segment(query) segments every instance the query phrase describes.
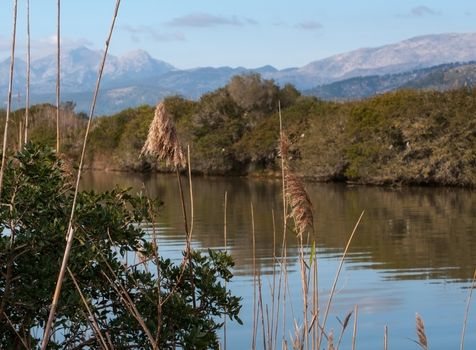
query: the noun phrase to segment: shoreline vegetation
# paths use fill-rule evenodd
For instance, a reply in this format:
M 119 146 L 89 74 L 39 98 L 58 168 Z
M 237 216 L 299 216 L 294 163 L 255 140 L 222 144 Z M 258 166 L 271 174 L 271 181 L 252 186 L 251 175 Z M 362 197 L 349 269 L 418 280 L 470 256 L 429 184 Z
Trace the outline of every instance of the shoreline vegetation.
M 170 96 L 163 101 L 183 144 L 190 144 L 192 169 L 193 174 L 227 176 L 280 177 L 279 165 L 276 161 L 278 152 L 279 124 L 276 117 L 278 101 L 282 108 L 283 127 L 287 130 L 290 141 L 289 160 L 299 177 L 312 181 L 378 185 L 424 185 L 474 187 L 476 182 L 476 90 L 467 88 L 444 92 L 407 90 L 396 91 L 357 101 L 341 102 L 322 101 L 313 97 L 301 95 L 292 85 L 278 86 L 271 80 L 264 80 L 257 73 L 234 77 L 225 87 L 204 95 L 197 101 L 188 100 L 179 96 Z M 122 111 L 114 115 L 97 117 L 93 121 L 84 168 L 90 170 L 133 172 L 173 172 L 170 167 L 151 158 L 138 156 L 147 136 L 148 128 L 154 116 L 155 106 L 144 105 Z M 60 125 L 63 157 L 74 166 L 79 158 L 86 119 L 84 113 L 74 113 L 75 102 L 67 102 L 62 105 Z M 53 105 L 43 104 L 30 107 L 29 140 L 54 147 L 56 134 L 56 109 Z M 21 122 L 25 112 L 22 108 L 12 113 L 8 149 L 18 149 L 24 127 Z M 0 118 L 5 119 L 5 111 L 0 110 Z

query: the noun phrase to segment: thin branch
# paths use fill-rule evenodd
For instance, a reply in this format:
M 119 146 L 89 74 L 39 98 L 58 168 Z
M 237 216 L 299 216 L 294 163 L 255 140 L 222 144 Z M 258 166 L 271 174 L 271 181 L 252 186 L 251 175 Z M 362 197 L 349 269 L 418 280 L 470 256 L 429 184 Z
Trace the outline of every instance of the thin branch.
M 3 314 L 7 320 L 7 321 L 12 328 L 15 333 L 20 340 L 22 344 L 27 350 L 30 349 L 30 348 L 25 340 L 21 336 L 15 328 L 14 324 L 12 322 L 9 318 L 6 313 L 3 313 Z
M 107 345 L 103 336 L 102 335 L 100 328 L 97 322 L 96 318 L 92 312 L 86 299 L 83 294 L 79 285 L 75 277 L 71 271 L 68 266 L 67 270 L 74 284 L 87 311 L 90 318 L 92 327 L 96 334 L 99 338 L 101 347 L 106 350 L 108 349 Z
M 73 241 L 74 234 L 73 225 L 73 221 L 76 208 L 76 204 L 79 190 L 79 184 L 81 176 L 89 132 L 91 126 L 102 76 L 108 51 L 109 45 L 111 39 L 121 0 L 116 0 L 115 9 L 108 37 L 105 43 L 105 49 L 99 71 L 88 120 L 87 126 L 84 138 L 81 156 L 77 176 L 72 206 L 71 213 L 68 225 L 67 236 L 67 242 L 54 294 L 51 306 L 48 320 L 45 326 L 44 334 L 41 349 L 45 350 L 49 341 L 52 327 L 55 317 L 56 310 L 61 292 L 62 285 L 66 270 Z

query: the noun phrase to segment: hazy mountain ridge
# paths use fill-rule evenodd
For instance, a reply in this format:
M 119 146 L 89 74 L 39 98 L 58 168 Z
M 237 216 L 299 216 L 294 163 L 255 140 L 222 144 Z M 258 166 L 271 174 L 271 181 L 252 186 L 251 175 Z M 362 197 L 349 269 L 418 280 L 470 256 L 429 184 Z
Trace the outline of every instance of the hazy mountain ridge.
M 443 91 L 459 88 L 466 86 L 476 86 L 476 62 L 470 62 L 468 63 L 455 63 L 445 64 L 427 68 L 419 69 L 404 73 L 356 77 L 318 86 L 304 91 L 304 94 L 318 97 L 327 100 L 346 100 L 359 99 L 399 89 L 419 89 Z
M 368 75 L 375 75 L 394 74 L 417 69 L 455 62 L 467 62 L 476 60 L 476 33 L 447 33 L 422 36 L 412 38 L 397 43 L 375 48 L 364 48 L 346 53 L 335 55 L 325 59 L 312 62 L 302 67 L 279 76 L 277 80 L 284 80 L 291 75 L 295 81 L 302 77 L 302 85 L 296 85 L 301 89 L 311 88 L 308 82 L 314 80 L 313 86 L 324 84 L 353 77 Z
M 415 37 L 398 43 L 375 48 L 364 48 L 336 55 L 310 63 L 302 67 L 279 70 L 271 66 L 265 66 L 254 69 L 239 67 L 202 67 L 193 69 L 181 70 L 166 62 L 152 58 L 145 50 L 137 50 L 119 57 L 108 55 L 97 110 L 98 114 L 112 113 L 128 107 L 132 107 L 144 103 L 152 104 L 167 95 L 176 94 L 195 99 L 226 84 L 235 75 L 250 72 L 260 73 L 264 78 L 275 80 L 279 84 L 291 83 L 301 90 L 313 89 L 309 93 L 330 99 L 359 97 L 356 90 L 361 89 L 360 94 L 366 96 L 403 87 L 412 87 L 425 88 L 425 80 L 411 84 L 410 80 L 424 77 L 417 70 L 448 63 L 476 61 L 476 33 L 451 33 Z M 78 110 L 88 110 L 91 96 L 96 82 L 98 66 L 103 52 L 80 47 L 62 53 L 61 72 L 61 88 L 63 100 L 74 100 L 77 104 Z M 31 74 L 31 102 L 53 102 L 55 98 L 56 66 L 56 57 L 53 55 L 32 61 Z M 26 63 L 18 57 L 15 63 L 14 92 L 17 107 L 23 105 L 25 87 Z M 4 96 L 2 106 L 6 98 L 8 85 L 9 59 L 0 62 L 0 94 Z M 446 86 L 459 86 L 458 84 L 449 82 L 456 73 L 446 73 Z M 472 84 L 472 79 L 464 81 Z

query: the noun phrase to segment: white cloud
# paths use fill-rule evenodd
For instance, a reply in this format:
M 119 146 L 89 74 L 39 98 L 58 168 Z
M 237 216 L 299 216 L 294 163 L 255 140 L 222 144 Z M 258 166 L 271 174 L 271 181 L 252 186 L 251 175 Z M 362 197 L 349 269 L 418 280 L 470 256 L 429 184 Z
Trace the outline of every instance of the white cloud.
M 431 8 L 423 5 L 418 5 L 420 6 L 413 7 L 410 11 L 409 16 L 414 17 L 420 17 L 427 16 L 436 15 L 439 13 L 438 12 Z
M 47 37 L 37 38 L 31 38 L 31 58 L 36 59 L 56 53 L 57 48 L 56 35 Z M 62 37 L 60 42 L 61 46 L 61 51 L 67 51 L 82 46 L 93 46 L 93 43 L 89 40 L 85 38 L 74 38 Z M 11 42 L 5 38 L 0 37 L 0 53 L 1 51 L 0 59 L 4 59 L 10 56 L 11 48 Z M 26 49 L 26 45 L 24 41 L 20 41 L 16 40 L 15 56 L 22 59 L 25 59 Z
M 179 27 L 196 27 L 200 28 L 222 26 L 238 26 L 251 25 L 255 25 L 258 23 L 256 21 L 250 18 L 239 19 L 238 17 L 234 16 L 228 17 L 224 16 L 220 16 L 204 13 L 195 13 L 175 18 L 166 23 L 170 26 Z
M 180 32 L 166 33 L 162 33 L 157 31 L 151 26 L 146 25 L 134 26 L 129 25 L 125 25 L 120 28 L 127 32 L 131 35 L 131 40 L 135 42 L 140 42 L 143 35 L 147 35 L 155 41 L 159 42 L 176 41 L 185 41 L 186 39 L 185 35 Z
M 296 23 L 296 28 L 298 28 L 304 30 L 314 31 L 315 30 L 319 30 L 323 28 L 322 24 L 316 21 L 312 20 L 307 20 L 309 21 L 304 21 L 297 24 Z

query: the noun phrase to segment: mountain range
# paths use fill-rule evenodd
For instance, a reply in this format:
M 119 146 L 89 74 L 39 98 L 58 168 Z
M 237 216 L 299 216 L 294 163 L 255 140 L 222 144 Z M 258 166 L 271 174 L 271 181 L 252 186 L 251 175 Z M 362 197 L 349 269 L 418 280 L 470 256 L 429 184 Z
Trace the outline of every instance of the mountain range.
M 153 104 L 168 95 L 178 94 L 188 98 L 197 99 L 203 94 L 225 85 L 236 74 L 257 73 L 280 84 L 290 83 L 306 93 L 329 99 L 344 99 L 365 97 L 403 87 L 444 89 L 473 84 L 476 80 L 476 65 L 464 63 L 476 61 L 476 33 L 447 33 L 421 36 L 377 48 L 364 48 L 318 60 L 301 67 L 278 70 L 270 65 L 252 69 L 241 67 L 203 67 L 184 70 L 152 57 L 144 50 L 134 51 L 119 57 L 108 55 L 96 114 L 108 114 L 144 103 Z M 97 72 L 102 53 L 82 46 L 62 53 L 61 70 L 61 85 L 62 101 L 72 100 L 76 102 L 78 111 L 87 111 L 96 81 Z M 55 101 L 56 56 L 52 55 L 31 61 L 31 103 Z M 26 63 L 18 57 L 15 62 L 14 89 L 15 107 L 22 106 L 25 87 Z M 0 95 L 7 97 L 9 58 L 0 63 Z

